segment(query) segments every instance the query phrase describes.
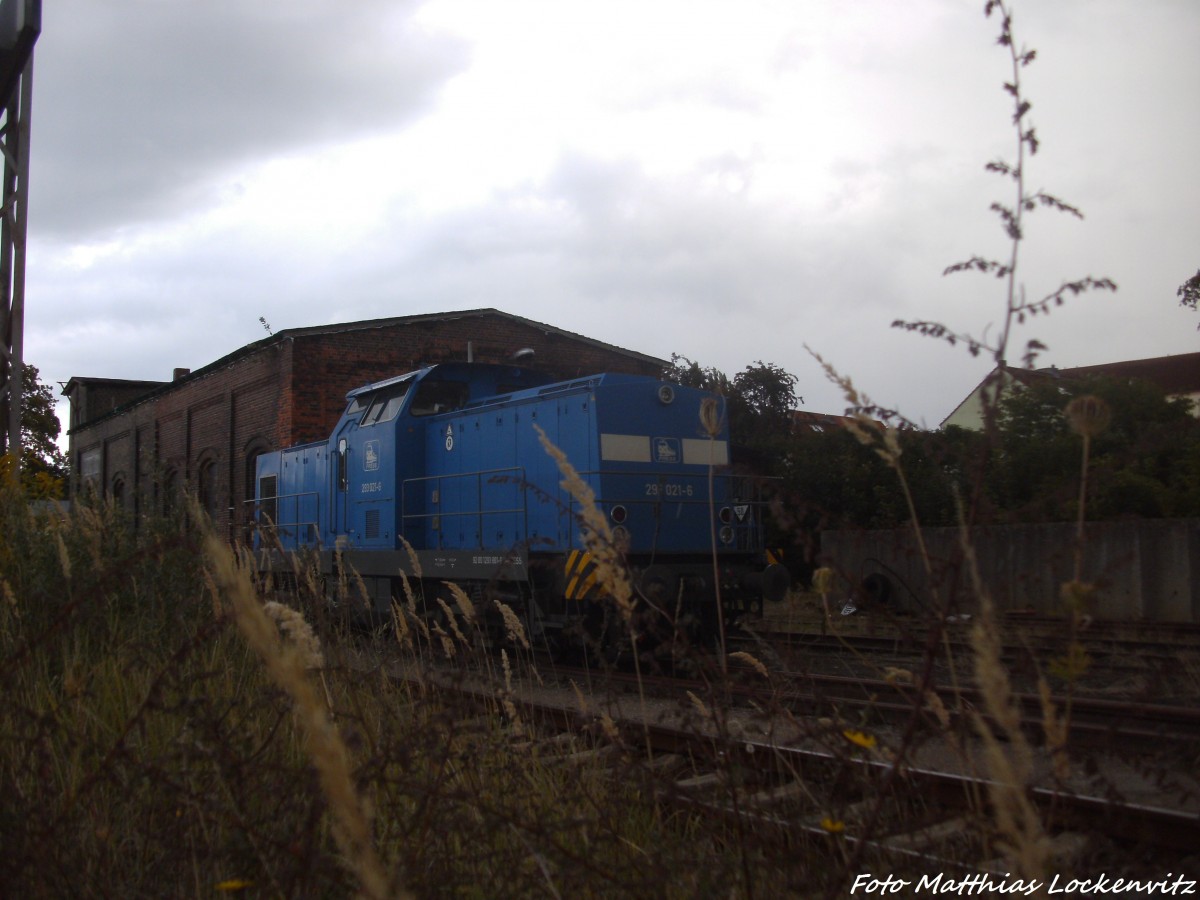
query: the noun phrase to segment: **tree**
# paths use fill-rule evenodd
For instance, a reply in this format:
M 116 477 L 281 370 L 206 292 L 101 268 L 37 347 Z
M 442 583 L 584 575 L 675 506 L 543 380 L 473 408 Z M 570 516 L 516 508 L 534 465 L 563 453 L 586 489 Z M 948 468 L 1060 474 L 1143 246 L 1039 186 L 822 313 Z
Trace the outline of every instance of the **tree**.
M 1196 310 L 1200 307 L 1200 269 L 1194 275 L 1183 283 L 1177 290 L 1177 294 L 1180 298 L 1180 305 Z M 1200 330 L 1200 325 L 1198 325 L 1198 330 Z
M 797 378 L 778 365 L 757 361 L 734 377 L 732 386 L 737 395 L 741 398 L 751 419 L 747 424 L 759 429 L 768 429 L 774 433 L 787 432 L 791 429 L 792 413 L 798 402 L 803 402 L 803 398 L 796 395 Z
M 23 366 L 21 426 L 22 451 L 21 456 L 22 483 L 39 496 L 60 496 L 69 470 L 65 456 L 56 443 L 61 431 L 61 424 L 55 412 L 55 403 L 52 388 L 41 382 L 39 369 L 27 363 Z
M 1169 398 L 1151 382 L 1100 377 L 1086 380 L 1048 381 L 1009 392 L 1000 404 L 998 419 L 998 449 L 987 474 L 989 493 L 1000 515 L 1020 521 L 1067 521 L 1076 515 L 1081 442 L 1069 427 L 1063 411 L 1072 398 L 1090 395 L 1100 398 L 1112 413 L 1108 426 L 1093 439 L 1089 466 L 1088 517 L 1099 519 L 1197 515 L 1200 496 L 1196 466 L 1200 456 L 1200 422 L 1190 415 L 1190 400 Z
M 778 459 L 779 443 L 791 432 L 792 410 L 804 400 L 795 393 L 798 378 L 777 365 L 757 361 L 731 379 L 722 372 L 712 367 L 704 367 L 687 358 L 674 353 L 671 366 L 663 373 L 667 379 L 681 385 L 710 391 L 724 396 L 731 439 L 742 451 L 743 460 L 760 469 L 758 457 L 769 456 Z M 761 474 L 778 474 L 770 464 Z

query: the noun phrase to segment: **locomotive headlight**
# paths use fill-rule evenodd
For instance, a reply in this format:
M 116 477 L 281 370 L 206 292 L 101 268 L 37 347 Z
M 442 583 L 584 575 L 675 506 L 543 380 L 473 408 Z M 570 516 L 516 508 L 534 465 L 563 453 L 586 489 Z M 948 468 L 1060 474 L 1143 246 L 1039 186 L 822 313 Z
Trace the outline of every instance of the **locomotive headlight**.
M 658 399 L 662 404 L 667 405 L 671 404 L 675 398 L 675 392 L 673 387 L 669 384 L 659 384 L 657 392 Z
M 734 540 L 734 529 L 727 525 L 721 528 L 719 532 L 720 540 L 725 544 L 732 544 Z
M 610 516 L 613 522 L 619 525 L 625 522 L 627 518 L 627 509 L 622 505 L 614 505 L 610 511 Z
M 720 522 L 726 525 L 730 525 L 733 520 L 733 510 L 729 507 L 722 507 L 718 515 Z

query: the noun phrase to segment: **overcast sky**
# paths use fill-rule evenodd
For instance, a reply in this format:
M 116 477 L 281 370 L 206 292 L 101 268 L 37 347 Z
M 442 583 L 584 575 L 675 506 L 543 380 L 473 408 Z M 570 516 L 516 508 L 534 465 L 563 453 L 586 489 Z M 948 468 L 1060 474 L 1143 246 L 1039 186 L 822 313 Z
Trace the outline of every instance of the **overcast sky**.
M 989 160 L 1014 157 L 1008 57 L 980 0 L 609 0 L 603 4 L 563 0 L 205 0 L 45 0 L 35 59 L 25 357 L 51 382 L 81 376 L 167 380 L 175 366 L 197 368 L 265 335 L 260 316 L 274 329 L 489 306 L 654 356 L 682 355 L 733 374 L 760 359 L 796 374 L 805 409 L 840 413 L 846 403 L 803 346 L 819 352 L 876 401 L 935 426 L 991 367 L 959 347 L 891 329 L 893 319 L 932 319 L 981 337 L 996 337 L 1005 300 L 1001 283 L 986 275 L 941 275 L 946 266 L 974 255 L 1005 259 L 1009 249 L 991 202 L 1011 202 L 1012 183 L 983 170 Z M 1175 289 L 1200 267 L 1200 7 L 1196 0 L 1017 0 L 1017 39 L 1039 55 L 1021 74 L 1042 147 L 1028 165 L 1030 183 L 1082 209 L 1085 220 L 1040 210 L 1029 221 L 1019 269 L 1029 300 L 1085 275 L 1113 278 L 1120 291 L 1080 297 L 1015 334 L 1010 360 L 1034 337 L 1050 346 L 1041 363 L 1063 367 L 1200 351 L 1200 315 L 1179 307 Z

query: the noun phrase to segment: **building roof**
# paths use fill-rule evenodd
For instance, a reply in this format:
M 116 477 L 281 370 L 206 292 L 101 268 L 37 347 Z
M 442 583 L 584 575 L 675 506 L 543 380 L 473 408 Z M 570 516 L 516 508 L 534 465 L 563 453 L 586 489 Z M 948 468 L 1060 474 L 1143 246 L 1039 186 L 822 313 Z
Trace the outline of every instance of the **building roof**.
M 69 395 L 72 389 L 76 385 L 131 388 L 142 387 L 148 391 L 169 384 L 169 382 L 159 381 L 106 378 L 102 377 L 73 376 L 65 383 L 61 383 L 63 395 Z
M 1200 352 L 1162 357 L 1118 362 L 1060 370 L 1063 377 L 1077 378 L 1101 375 L 1115 378 L 1138 379 L 1154 383 L 1169 395 L 1200 393 Z
M 992 370 L 941 422 L 943 427 L 977 397 L 985 386 L 1002 376 L 1009 381 L 1027 385 L 1052 379 L 1074 380 L 1098 376 L 1115 378 L 1144 380 L 1155 384 L 1169 396 L 1200 395 L 1200 352 L 1153 358 L 1123 361 L 1062 369 L 1053 366 L 1036 369 L 1030 369 L 1001 365 Z
M 845 428 L 848 422 L 854 421 L 853 417 L 840 415 L 821 413 L 803 410 L 791 410 L 793 431 L 806 431 L 823 432 Z
M 72 376 L 64 386 L 62 393 L 66 396 L 74 385 L 134 386 L 145 385 L 147 389 L 145 393 L 88 422 L 80 423 L 79 427 L 85 427 L 110 416 L 122 413 L 139 404 L 154 399 L 187 383 L 201 379 L 267 347 L 297 338 L 346 333 L 350 332 L 490 316 L 503 318 L 552 334 L 626 356 L 636 360 L 665 368 L 669 365 L 667 361 L 629 350 L 546 324 L 491 308 L 403 316 L 285 329 L 246 345 L 202 367 L 181 375 L 172 381 L 143 381 Z

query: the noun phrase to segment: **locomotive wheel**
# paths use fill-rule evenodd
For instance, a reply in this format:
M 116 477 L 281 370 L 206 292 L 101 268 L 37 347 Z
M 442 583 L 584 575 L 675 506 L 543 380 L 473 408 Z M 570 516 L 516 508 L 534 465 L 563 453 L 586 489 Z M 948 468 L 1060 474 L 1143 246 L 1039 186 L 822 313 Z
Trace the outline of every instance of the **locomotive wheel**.
M 342 578 L 336 572 L 325 576 L 323 586 L 325 614 L 329 623 L 337 630 L 347 632 L 362 624 L 364 620 L 361 597 L 357 596 L 353 585 Z
M 582 653 L 591 664 L 629 670 L 633 668 L 635 651 L 638 666 L 643 673 L 669 674 L 694 667 L 695 653 L 704 630 L 700 618 L 687 611 L 673 619 L 665 617 L 661 611 L 642 601 L 636 601 L 629 626 L 611 600 L 590 601 L 580 628 L 583 647 L 576 646 L 576 654 Z
M 630 662 L 632 648 L 627 630 L 620 614 L 611 600 L 586 600 L 587 607 L 580 625 L 582 644 L 576 651 L 590 664 L 602 667 L 617 667 Z

